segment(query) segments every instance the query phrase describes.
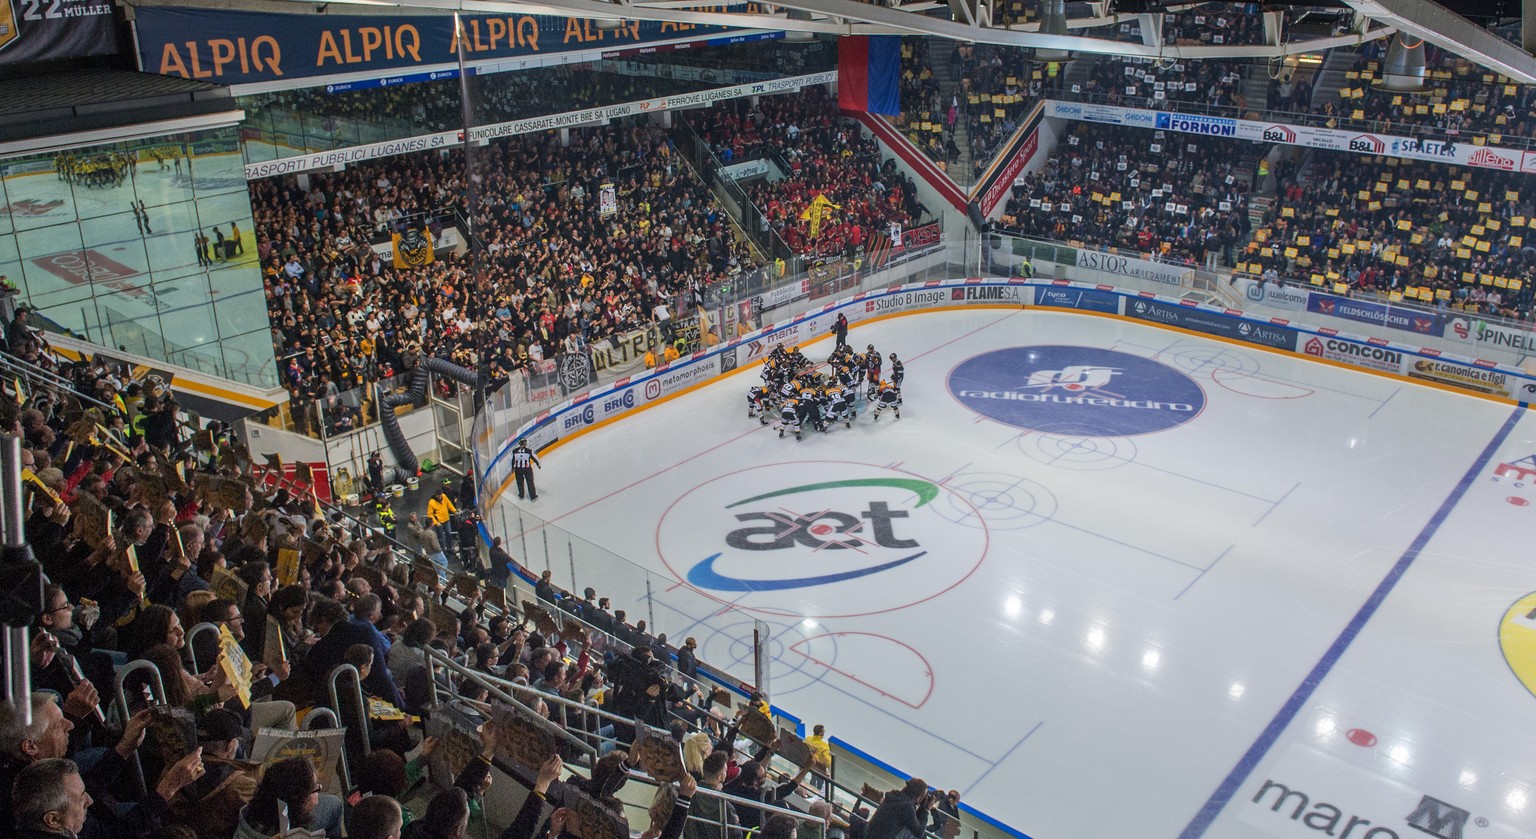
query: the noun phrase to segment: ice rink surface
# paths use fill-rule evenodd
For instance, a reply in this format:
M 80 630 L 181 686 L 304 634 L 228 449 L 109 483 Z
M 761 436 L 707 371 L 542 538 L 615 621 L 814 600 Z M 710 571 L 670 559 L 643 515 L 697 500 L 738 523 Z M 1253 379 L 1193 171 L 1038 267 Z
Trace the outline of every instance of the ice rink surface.
M 577 578 L 677 642 L 697 636 L 702 659 L 749 679 L 752 619 L 774 627 L 773 703 L 904 772 L 962 792 L 963 802 L 1036 839 L 1195 837 L 1508 838 L 1536 833 L 1536 571 L 1531 456 L 1536 453 L 1536 424 L 1522 409 L 1370 374 L 1117 320 L 1077 314 L 1003 309 L 901 316 L 853 329 L 850 344 L 899 353 L 907 366 L 902 418 L 868 416 L 797 443 L 746 417 L 744 391 L 759 380 L 756 367 L 575 438 L 546 453 L 538 502 L 525 509 L 605 549 L 571 550 Z M 803 348 L 816 361 L 832 349 L 826 338 Z

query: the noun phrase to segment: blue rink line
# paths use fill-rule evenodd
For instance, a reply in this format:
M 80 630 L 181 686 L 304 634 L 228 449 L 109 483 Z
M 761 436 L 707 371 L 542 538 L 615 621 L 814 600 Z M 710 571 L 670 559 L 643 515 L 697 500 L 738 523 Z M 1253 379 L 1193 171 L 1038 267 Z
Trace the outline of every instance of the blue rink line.
M 1200 839 L 1297 715 L 1446 520 L 1512 431 L 1528 407 L 1522 403 L 1508 418 L 1402 555 L 1276 715 L 1182 832 L 1179 839 Z

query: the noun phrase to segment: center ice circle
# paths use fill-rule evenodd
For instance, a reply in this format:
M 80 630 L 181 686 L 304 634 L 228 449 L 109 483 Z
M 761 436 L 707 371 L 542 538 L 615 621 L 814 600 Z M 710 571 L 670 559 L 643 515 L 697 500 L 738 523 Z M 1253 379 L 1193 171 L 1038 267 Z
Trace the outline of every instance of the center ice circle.
M 980 415 L 1012 427 L 1052 434 L 1104 437 L 1141 435 L 1166 430 L 1186 423 L 1199 414 L 1207 402 L 1201 386 L 1183 372 L 1147 358 L 1113 350 L 1079 346 L 1045 345 L 1002 349 L 975 356 L 957 365 L 948 376 L 948 388 L 958 401 Z
M 989 538 L 985 523 L 971 501 L 936 482 L 899 470 L 864 463 L 813 461 L 760 466 L 718 476 L 680 496 L 666 511 L 657 528 L 657 552 L 677 578 L 710 597 L 750 611 L 797 617 L 836 617 L 877 613 L 910 606 L 947 591 L 970 575 L 985 556 Z

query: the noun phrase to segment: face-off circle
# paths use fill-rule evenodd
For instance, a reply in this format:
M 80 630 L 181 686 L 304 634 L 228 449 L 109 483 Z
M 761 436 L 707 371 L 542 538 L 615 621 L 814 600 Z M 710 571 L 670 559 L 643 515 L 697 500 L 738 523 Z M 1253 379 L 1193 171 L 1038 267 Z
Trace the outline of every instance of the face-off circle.
M 803 689 L 824 679 L 837 664 L 838 654 L 837 636 L 822 629 L 808 630 L 804 622 L 768 621 L 768 655 L 775 666 L 772 671 L 772 694 L 778 697 Z M 760 623 L 750 620 L 739 620 L 733 623 L 717 627 L 700 627 L 700 644 L 699 657 L 731 672 L 751 672 L 754 653 L 752 641 L 753 631 Z
M 1019 436 L 1015 443 L 1020 452 L 1031 459 L 1051 467 L 1079 471 L 1101 471 L 1119 468 L 1135 461 L 1138 454 L 1138 447 L 1133 438 L 1106 436 L 1058 436 L 1044 431 Z
M 983 527 L 993 530 L 1020 529 L 1033 527 L 1051 520 L 1058 507 L 1057 497 L 1044 485 L 1021 476 L 1002 473 L 958 473 L 946 480 L 945 485 L 953 493 L 935 502 L 940 512 L 948 518 L 969 527 Z
M 1137 355 L 1093 347 L 1049 345 L 1003 349 L 976 356 L 957 365 L 949 374 L 948 385 L 952 395 L 965 406 L 983 416 L 1012 427 L 1064 436 L 1131 436 L 1162 431 L 1182 425 L 1197 416 L 1207 403 L 1203 389 L 1189 376 L 1174 368 Z
M 870 464 L 817 461 L 767 465 L 722 475 L 689 491 L 668 508 L 657 528 L 657 551 L 671 573 L 705 595 L 745 610 L 794 617 L 837 617 L 878 613 L 912 605 L 947 591 L 970 575 L 985 556 L 989 537 L 984 523 L 967 497 L 914 474 Z M 955 522 L 957 510 L 968 510 L 973 521 Z

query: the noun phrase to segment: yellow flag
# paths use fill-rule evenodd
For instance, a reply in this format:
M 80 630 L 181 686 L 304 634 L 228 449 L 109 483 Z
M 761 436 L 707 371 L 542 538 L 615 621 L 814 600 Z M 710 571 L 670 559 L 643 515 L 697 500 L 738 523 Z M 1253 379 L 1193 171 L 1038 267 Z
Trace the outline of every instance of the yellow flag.
M 423 266 L 432 263 L 435 258 L 435 247 L 430 230 L 407 229 L 404 233 L 396 233 L 392 235 L 394 267 L 398 269 Z

